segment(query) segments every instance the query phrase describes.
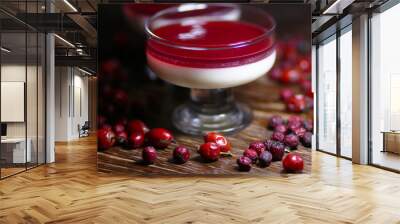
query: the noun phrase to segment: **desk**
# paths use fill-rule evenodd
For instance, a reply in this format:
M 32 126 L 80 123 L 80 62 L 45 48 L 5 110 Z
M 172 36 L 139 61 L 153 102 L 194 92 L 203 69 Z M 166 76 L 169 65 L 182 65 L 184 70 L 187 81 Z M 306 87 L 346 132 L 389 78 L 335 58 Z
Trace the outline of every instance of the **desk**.
M 381 152 L 390 152 L 400 154 L 400 131 L 385 131 L 381 132 L 383 135 L 383 151 Z
M 25 138 L 4 138 L 6 139 L 1 139 L 1 153 L 2 159 L 4 159 L 6 163 L 22 163 L 31 162 L 31 140 L 30 138 L 26 139 L 25 143 Z M 25 149 L 26 141 L 28 143 L 25 152 Z

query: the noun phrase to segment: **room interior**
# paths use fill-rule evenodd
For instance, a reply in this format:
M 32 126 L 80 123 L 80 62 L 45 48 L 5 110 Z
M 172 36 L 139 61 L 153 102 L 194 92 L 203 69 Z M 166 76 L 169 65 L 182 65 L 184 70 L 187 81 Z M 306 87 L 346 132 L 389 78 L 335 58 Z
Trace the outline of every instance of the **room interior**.
M 0 118 L 1 124 L 0 171 L 0 223 L 89 223 L 208 223 L 212 222 L 231 223 L 398 223 L 400 203 L 396 198 L 400 197 L 400 102 L 396 96 L 400 94 L 400 66 L 398 59 L 400 32 L 396 29 L 400 16 L 400 3 L 395 0 L 298 0 L 234 1 L 269 4 L 309 4 L 311 9 L 312 71 L 312 88 L 314 95 L 314 130 L 309 174 L 288 174 L 284 172 L 266 176 L 200 177 L 137 177 L 99 172 L 97 161 L 97 138 L 98 76 L 97 45 L 99 25 L 97 19 L 99 4 L 120 4 L 134 1 L 106 0 L 2 0 L 0 4 Z M 268 110 L 277 111 L 284 107 L 278 103 L 268 104 Z M 275 92 L 270 98 L 279 98 Z M 273 112 L 260 115 L 270 116 Z M 263 130 L 256 134 L 265 134 Z M 123 42 L 124 38 L 116 39 Z

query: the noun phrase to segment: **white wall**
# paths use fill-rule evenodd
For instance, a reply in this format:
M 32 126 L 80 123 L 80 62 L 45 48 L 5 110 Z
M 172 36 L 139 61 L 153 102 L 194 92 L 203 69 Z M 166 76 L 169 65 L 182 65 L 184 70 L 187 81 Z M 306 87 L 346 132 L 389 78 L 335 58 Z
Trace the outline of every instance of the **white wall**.
M 83 125 L 85 121 L 88 121 L 88 78 L 76 68 L 68 67 L 56 67 L 55 98 L 55 141 L 67 141 L 79 138 L 78 128 L 78 124 Z

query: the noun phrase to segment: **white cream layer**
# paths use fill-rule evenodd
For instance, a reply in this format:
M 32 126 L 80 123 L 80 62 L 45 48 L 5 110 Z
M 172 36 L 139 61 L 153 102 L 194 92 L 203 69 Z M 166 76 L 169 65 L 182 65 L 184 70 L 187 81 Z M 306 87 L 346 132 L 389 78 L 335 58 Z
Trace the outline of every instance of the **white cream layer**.
M 276 56 L 275 50 L 272 54 L 263 59 L 256 62 L 238 66 L 219 68 L 198 68 L 182 66 L 168 63 L 160 60 L 148 54 L 147 55 L 148 64 L 153 71 L 162 79 L 173 84 L 184 87 L 191 88 L 206 89 L 227 88 L 242 85 L 254 81 L 268 72 L 274 64 Z

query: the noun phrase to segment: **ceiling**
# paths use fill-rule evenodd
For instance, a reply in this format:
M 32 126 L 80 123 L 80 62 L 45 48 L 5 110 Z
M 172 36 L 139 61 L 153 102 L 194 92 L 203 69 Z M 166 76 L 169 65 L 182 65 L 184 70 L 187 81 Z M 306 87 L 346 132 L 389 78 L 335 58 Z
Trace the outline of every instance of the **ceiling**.
M 2 27 L 2 32 L 9 33 L 2 36 L 4 47 L 8 42 L 10 47 L 15 48 L 15 54 L 18 54 L 19 50 L 26 43 L 23 34 L 17 34 L 29 27 L 32 30 L 54 32 L 62 38 L 56 38 L 56 54 L 59 56 L 69 56 L 67 57 L 62 57 L 64 61 L 71 57 L 71 62 L 76 63 L 79 59 L 84 60 L 90 58 L 91 62 L 95 64 L 96 54 L 97 26 L 97 4 L 131 2 L 135 1 L 111 0 L 47 0 L 48 4 L 46 9 L 46 0 L 0 0 L 0 19 Z M 305 3 L 311 5 L 313 17 L 313 37 L 317 36 L 343 16 L 348 13 L 356 13 L 383 3 L 387 0 L 251 0 L 251 2 L 258 3 L 281 3 L 294 4 Z M 332 11 L 333 7 L 339 14 L 336 13 L 324 15 L 324 11 Z M 62 40 L 63 39 L 74 45 L 74 47 Z M 167 2 L 164 0 L 154 0 L 157 2 Z M 28 53 L 31 51 L 29 43 Z M 96 69 L 94 64 L 91 69 Z M 239 1 L 246 2 L 246 0 L 237 0 Z M 146 0 L 142 2 L 152 2 Z

